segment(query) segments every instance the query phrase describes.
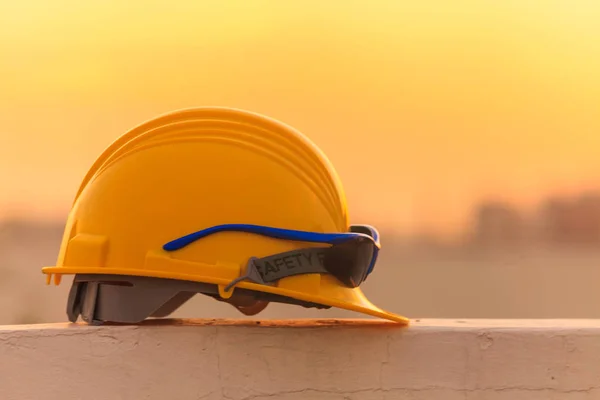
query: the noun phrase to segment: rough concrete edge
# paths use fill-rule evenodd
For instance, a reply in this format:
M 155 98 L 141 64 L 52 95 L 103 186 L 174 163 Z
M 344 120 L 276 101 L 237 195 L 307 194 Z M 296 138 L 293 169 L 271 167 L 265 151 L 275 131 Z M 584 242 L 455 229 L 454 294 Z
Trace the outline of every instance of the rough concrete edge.
M 19 331 L 62 330 L 88 330 L 122 328 L 168 327 L 180 326 L 185 327 L 245 327 L 298 329 L 307 328 L 370 328 L 410 330 L 426 330 L 447 331 L 483 329 L 488 330 L 538 330 L 600 330 L 600 319 L 453 319 L 414 319 L 408 326 L 388 321 L 373 319 L 304 319 L 270 320 L 228 319 L 156 319 L 145 321 L 139 324 L 130 325 L 124 324 L 108 324 L 97 326 L 92 326 L 81 322 L 77 323 L 51 323 L 20 325 L 0 325 L 0 333 Z

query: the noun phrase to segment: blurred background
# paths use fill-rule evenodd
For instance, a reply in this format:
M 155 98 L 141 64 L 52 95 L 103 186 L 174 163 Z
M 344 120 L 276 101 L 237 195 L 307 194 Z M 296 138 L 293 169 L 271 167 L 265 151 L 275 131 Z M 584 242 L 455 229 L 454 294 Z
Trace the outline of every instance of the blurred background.
M 65 309 L 70 277 L 57 287 L 46 285 L 40 267 L 55 263 L 66 217 L 80 180 L 103 149 L 131 127 L 160 114 L 184 107 L 215 105 L 235 107 L 262 113 L 296 127 L 321 147 L 335 165 L 345 186 L 353 222 L 375 223 L 383 234 L 383 249 L 377 270 L 364 285 L 365 294 L 379 306 L 410 317 L 489 318 L 600 318 L 600 10 L 599 1 L 517 0 L 507 1 L 295 0 L 133 1 L 22 0 L 0 4 L 0 324 L 66 321 Z M 198 295 L 177 312 L 178 317 L 243 317 L 232 307 Z M 359 317 L 363 316 L 337 310 L 321 311 L 271 304 L 259 317 Z

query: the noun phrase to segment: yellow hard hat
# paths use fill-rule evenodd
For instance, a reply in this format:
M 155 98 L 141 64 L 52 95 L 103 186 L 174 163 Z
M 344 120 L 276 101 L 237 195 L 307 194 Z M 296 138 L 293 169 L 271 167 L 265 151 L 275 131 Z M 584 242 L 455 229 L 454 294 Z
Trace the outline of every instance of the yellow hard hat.
M 72 322 L 81 315 L 86 322 L 138 322 L 146 318 L 167 316 L 197 292 L 231 304 L 247 316 L 257 314 L 271 301 L 321 308 L 338 307 L 403 323 L 409 322 L 406 318 L 380 309 L 367 300 L 359 286 L 373 270 L 380 245 L 377 230 L 369 225 L 350 225 L 345 196 L 339 177 L 325 155 L 301 133 L 282 123 L 254 113 L 227 108 L 208 107 L 182 110 L 163 115 L 136 127 L 115 141 L 95 162 L 80 186 L 68 218 L 56 266 L 42 268 L 48 281 L 59 285 L 62 274 L 75 274 L 68 301 L 67 314 Z

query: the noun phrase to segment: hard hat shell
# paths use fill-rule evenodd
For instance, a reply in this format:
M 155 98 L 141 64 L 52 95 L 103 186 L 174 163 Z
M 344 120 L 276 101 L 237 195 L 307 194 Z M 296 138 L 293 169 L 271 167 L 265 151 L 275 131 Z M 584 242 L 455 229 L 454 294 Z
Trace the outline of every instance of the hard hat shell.
M 68 218 L 56 266 L 42 268 L 49 280 L 55 273 L 55 284 L 59 283 L 62 274 L 95 274 L 140 276 L 192 281 L 218 285 L 220 297 L 229 299 L 236 290 L 225 292 L 224 287 L 241 275 L 250 257 L 261 257 L 301 248 L 324 245 L 282 240 L 240 232 L 224 232 L 209 236 L 175 252 L 167 252 L 161 247 L 167 242 L 195 231 L 222 224 L 250 224 L 317 232 L 347 232 L 349 225 L 347 206 L 342 184 L 331 163 L 316 145 L 296 130 L 282 123 L 258 114 L 229 108 L 206 107 L 175 111 L 158 117 L 136 127 L 118 139 L 98 158 L 82 181 Z M 406 318 L 382 310 L 371 303 L 359 288 L 347 288 L 328 274 L 306 274 L 283 278 L 274 285 L 265 285 L 242 281 L 235 287 L 279 295 L 307 302 L 351 310 L 400 322 L 407 322 Z

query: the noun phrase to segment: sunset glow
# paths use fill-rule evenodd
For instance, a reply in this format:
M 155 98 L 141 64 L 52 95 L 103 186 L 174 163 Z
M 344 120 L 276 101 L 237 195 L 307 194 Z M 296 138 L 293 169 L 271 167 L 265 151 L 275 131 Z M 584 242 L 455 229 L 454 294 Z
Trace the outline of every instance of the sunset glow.
M 319 145 L 332 160 L 345 184 L 353 219 L 390 225 L 401 231 L 424 228 L 446 233 L 462 226 L 474 201 L 492 196 L 528 205 L 551 193 L 571 193 L 600 186 L 600 2 L 594 1 L 400 1 L 191 1 L 105 1 L 101 2 L 25 0 L 0 4 L 0 208 L 39 215 L 64 215 L 85 172 L 104 148 L 127 129 L 161 113 L 189 106 L 218 105 L 242 108 L 266 114 L 298 128 Z

